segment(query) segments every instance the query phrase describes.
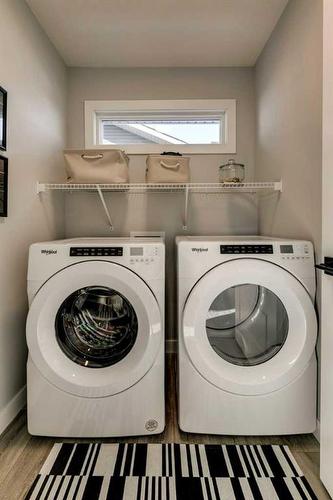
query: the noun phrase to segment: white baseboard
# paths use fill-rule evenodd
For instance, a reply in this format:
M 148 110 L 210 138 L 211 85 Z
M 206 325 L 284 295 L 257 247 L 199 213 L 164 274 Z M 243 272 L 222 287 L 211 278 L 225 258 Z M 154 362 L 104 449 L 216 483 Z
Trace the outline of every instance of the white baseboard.
M 317 441 L 320 443 L 320 420 L 317 419 L 317 426 L 316 430 L 313 434 Z
M 26 386 L 24 386 L 9 402 L 0 412 L 0 434 L 4 433 L 3 432 L 14 419 L 22 408 L 23 408 L 26 403 Z
M 173 353 L 177 353 L 177 339 L 167 339 L 166 342 L 166 353 L 168 354 Z

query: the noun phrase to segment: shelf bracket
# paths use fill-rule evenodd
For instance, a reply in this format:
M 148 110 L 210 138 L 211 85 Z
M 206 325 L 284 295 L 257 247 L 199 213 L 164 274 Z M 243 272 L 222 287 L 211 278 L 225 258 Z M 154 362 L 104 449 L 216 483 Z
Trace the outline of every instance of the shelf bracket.
M 281 180 L 275 183 L 275 190 L 279 191 L 279 193 L 282 193 L 283 189 L 282 178 Z
M 43 183 L 37 182 L 37 186 L 36 187 L 37 193 L 38 195 L 41 194 L 41 193 L 46 191 Z
M 183 226 L 183 230 L 187 230 L 188 228 L 188 220 L 189 202 L 189 187 L 187 184 L 185 187 L 185 198 L 184 211 Z
M 96 189 L 100 198 L 101 202 L 110 226 L 110 230 L 113 231 L 114 228 L 110 214 L 110 213 L 106 204 L 104 196 L 102 191 L 99 185 L 97 183 L 96 185 Z

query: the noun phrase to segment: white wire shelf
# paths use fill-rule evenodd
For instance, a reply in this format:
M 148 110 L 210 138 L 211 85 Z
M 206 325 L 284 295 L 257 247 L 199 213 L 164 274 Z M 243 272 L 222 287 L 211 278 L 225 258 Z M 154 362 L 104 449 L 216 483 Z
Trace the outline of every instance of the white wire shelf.
M 104 196 L 104 192 L 123 193 L 131 194 L 134 193 L 184 193 L 184 202 L 183 229 L 187 231 L 190 193 L 212 193 L 219 194 L 248 193 L 254 194 L 262 192 L 282 192 L 282 181 L 278 182 L 261 182 L 239 183 L 186 183 L 182 184 L 168 183 L 163 183 L 159 184 L 153 183 L 106 184 L 85 184 L 63 183 L 37 183 L 37 193 L 39 194 L 51 191 L 78 192 L 89 192 L 98 194 L 111 230 L 113 230 L 113 222 L 106 202 Z
M 257 182 L 235 183 L 186 183 L 182 184 L 168 183 L 159 184 L 153 183 L 106 184 L 85 184 L 63 183 L 37 183 L 37 193 L 52 191 L 60 191 L 79 192 L 83 191 L 98 192 L 102 191 L 105 192 L 142 193 L 166 193 L 174 192 L 221 193 L 255 193 L 265 191 L 282 191 L 282 181 L 276 182 Z

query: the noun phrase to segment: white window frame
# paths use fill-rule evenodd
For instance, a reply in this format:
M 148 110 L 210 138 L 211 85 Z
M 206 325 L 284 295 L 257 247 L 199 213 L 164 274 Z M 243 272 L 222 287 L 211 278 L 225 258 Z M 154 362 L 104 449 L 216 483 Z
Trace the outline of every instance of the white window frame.
M 116 100 L 112 101 L 106 100 L 88 100 L 84 102 L 85 136 L 85 149 L 109 149 L 115 147 L 123 149 L 130 154 L 142 154 L 159 153 L 171 149 L 186 154 L 236 154 L 236 99 L 209 99 L 199 100 L 187 99 L 185 100 Z M 167 117 L 173 117 L 187 113 L 199 116 L 209 116 L 220 119 L 223 115 L 223 135 L 221 144 L 130 144 L 110 146 L 98 144 L 99 125 L 101 118 L 107 119 L 115 117 L 119 118 L 123 113 L 127 118 L 132 112 L 138 119 L 141 113 L 146 115 L 150 113 L 161 113 Z

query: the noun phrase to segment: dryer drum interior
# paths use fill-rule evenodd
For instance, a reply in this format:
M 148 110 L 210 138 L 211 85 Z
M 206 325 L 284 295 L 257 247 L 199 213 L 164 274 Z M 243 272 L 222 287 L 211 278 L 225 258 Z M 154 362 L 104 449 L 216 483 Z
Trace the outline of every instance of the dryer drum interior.
M 57 341 L 64 353 L 73 361 L 81 365 L 93 368 L 100 368 L 112 365 L 125 358 L 135 344 L 138 330 L 138 322 L 136 313 L 130 302 L 121 294 L 117 291 L 107 287 L 91 286 L 77 290 L 66 298 L 60 307 L 56 316 L 55 325 Z
M 269 289 L 255 284 L 241 284 L 227 289 L 220 293 L 211 304 L 206 321 L 206 328 L 208 339 L 212 347 L 219 356 L 232 364 L 244 366 L 253 366 L 266 362 L 278 353 L 287 339 L 289 327 L 288 314 L 281 300 Z

